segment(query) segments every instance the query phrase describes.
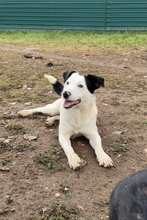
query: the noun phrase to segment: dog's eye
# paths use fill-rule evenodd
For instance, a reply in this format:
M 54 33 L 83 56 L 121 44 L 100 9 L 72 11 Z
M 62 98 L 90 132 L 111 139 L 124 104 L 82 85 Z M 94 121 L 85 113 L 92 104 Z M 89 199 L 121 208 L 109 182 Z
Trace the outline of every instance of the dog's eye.
M 81 84 L 78 85 L 80 86 L 78 87 L 83 88 L 83 85 Z
M 65 83 L 68 85 L 69 85 L 69 82 Z

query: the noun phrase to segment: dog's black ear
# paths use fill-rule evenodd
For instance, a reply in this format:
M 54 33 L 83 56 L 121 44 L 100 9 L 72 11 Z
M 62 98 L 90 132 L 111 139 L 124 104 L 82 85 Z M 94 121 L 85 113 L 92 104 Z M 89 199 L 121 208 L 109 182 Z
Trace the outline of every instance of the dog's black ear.
M 95 93 L 93 92 L 101 86 L 104 87 L 104 78 L 93 75 L 89 75 L 85 76 L 86 84 L 88 89 L 91 93 Z
M 64 84 L 68 78 L 74 73 L 79 73 L 75 70 L 67 72 L 65 72 L 63 74 Z

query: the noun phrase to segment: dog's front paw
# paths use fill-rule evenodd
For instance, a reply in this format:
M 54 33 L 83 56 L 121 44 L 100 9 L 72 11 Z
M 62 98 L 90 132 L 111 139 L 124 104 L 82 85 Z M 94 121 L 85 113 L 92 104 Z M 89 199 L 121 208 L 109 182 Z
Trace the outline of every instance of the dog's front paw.
M 103 154 L 99 155 L 99 157 L 97 159 L 100 165 L 101 166 L 108 167 L 112 167 L 113 166 L 113 162 L 111 158 L 104 152 Z
M 18 110 L 18 115 L 24 117 L 25 117 L 29 115 L 32 115 L 30 114 L 32 113 L 27 110 L 20 110 L 19 112 Z
M 72 153 L 68 159 L 69 164 L 70 168 L 72 168 L 74 170 L 78 168 L 83 167 L 86 163 L 87 162 L 79 158 L 77 154 L 73 153 L 73 155 Z
M 48 117 L 46 120 L 45 124 L 48 126 L 52 126 L 54 122 L 55 121 L 53 117 Z

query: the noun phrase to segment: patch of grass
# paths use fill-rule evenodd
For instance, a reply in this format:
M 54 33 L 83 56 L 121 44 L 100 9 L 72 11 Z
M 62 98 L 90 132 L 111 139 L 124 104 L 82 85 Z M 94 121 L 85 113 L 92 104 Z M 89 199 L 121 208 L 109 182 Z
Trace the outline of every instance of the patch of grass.
M 18 152 L 22 152 L 31 147 L 30 146 L 29 144 L 21 144 L 19 145 L 18 145 L 12 148 L 14 149 Z
M 115 106 L 119 105 L 119 102 L 117 100 L 113 100 L 112 105 L 116 105 Z
M 7 91 L 7 98 L 17 98 L 22 97 L 26 95 L 25 91 L 19 90 L 10 90 L 12 91 Z
M 129 149 L 126 143 L 125 145 L 122 141 L 123 140 L 118 139 L 116 140 L 112 143 L 111 148 L 115 155 L 116 154 L 121 154 L 125 156 L 126 155 L 128 154 L 126 154 Z
M 78 154 L 81 159 L 82 157 L 83 161 L 86 157 L 86 155 L 82 152 L 80 151 Z
M 143 119 L 139 119 L 134 122 L 141 124 L 142 125 L 147 125 L 147 120 Z
M 0 118 L 5 119 L 14 119 L 16 116 L 17 115 L 11 114 L 5 114 Z
M 100 199 L 96 202 L 93 203 L 100 205 L 101 206 L 102 206 L 106 204 L 106 202 L 105 198 L 98 198 Z
M 92 47 L 100 46 L 99 47 L 106 45 L 105 46 L 105 47 L 110 46 L 118 46 L 118 45 L 122 46 L 126 45 L 133 46 L 137 45 L 138 46 L 147 45 L 146 36 L 147 31 L 109 31 L 104 32 L 102 31 L 68 31 L 64 30 L 58 31 L 43 31 L 37 32 L 29 30 L 17 30 L 15 31 L 0 31 L 0 41 L 4 43 L 10 43 L 8 44 L 15 43 L 25 45 L 39 45 L 45 44 L 50 46 L 56 46 L 60 45 L 67 46 L 79 46 L 86 45 Z
M 119 105 L 118 98 L 115 96 L 110 99 L 112 100 L 111 104 L 116 106 Z
M 10 125 L 6 125 L 5 128 L 8 132 L 9 132 L 15 133 L 24 132 L 26 128 L 21 125 L 17 124 L 8 124 Z
M 47 208 L 42 209 L 42 211 L 40 211 L 40 214 L 43 216 L 40 218 L 38 216 L 38 220 L 40 219 L 47 220 L 67 220 L 65 219 L 73 220 L 78 219 L 79 214 L 78 210 L 73 208 L 69 210 L 63 205 L 59 204 L 61 205 L 54 204 L 53 205 Z
M 116 121 L 112 120 L 110 122 L 111 125 L 115 124 L 115 122 Z
M 129 137 L 128 138 L 128 142 L 127 140 L 128 143 L 136 141 L 135 140 L 135 138 L 131 136 Z
M 136 108 L 140 107 L 140 104 L 139 103 L 135 103 L 130 106 L 131 111 L 135 111 Z
M 42 165 L 41 168 L 51 170 L 53 172 L 55 172 L 60 171 L 65 169 L 64 165 L 60 162 L 60 159 L 64 157 L 63 151 L 59 150 L 61 151 L 53 149 L 52 151 L 52 149 L 50 150 L 49 150 L 47 154 L 38 154 L 36 160 L 36 161 Z
M 132 92 L 136 93 L 138 91 L 134 88 L 132 88 L 131 91 Z

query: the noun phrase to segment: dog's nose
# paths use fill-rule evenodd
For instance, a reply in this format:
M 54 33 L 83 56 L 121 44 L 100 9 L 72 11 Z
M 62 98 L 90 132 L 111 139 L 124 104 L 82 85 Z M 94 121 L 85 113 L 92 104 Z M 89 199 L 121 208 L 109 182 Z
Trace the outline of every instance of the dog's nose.
M 63 96 L 66 100 L 71 94 L 71 93 L 67 91 L 66 91 L 64 93 L 63 91 Z

